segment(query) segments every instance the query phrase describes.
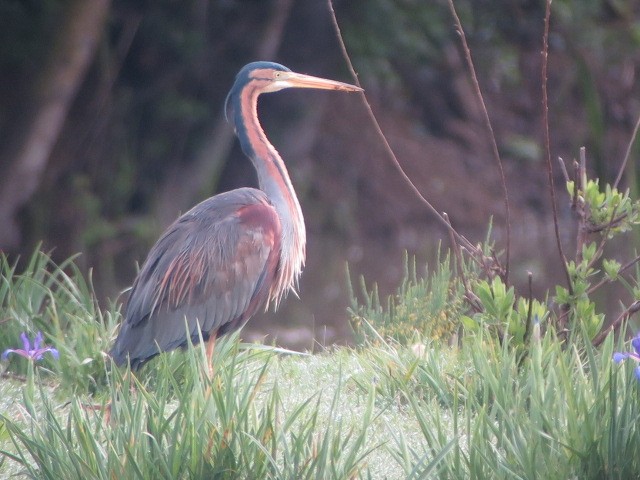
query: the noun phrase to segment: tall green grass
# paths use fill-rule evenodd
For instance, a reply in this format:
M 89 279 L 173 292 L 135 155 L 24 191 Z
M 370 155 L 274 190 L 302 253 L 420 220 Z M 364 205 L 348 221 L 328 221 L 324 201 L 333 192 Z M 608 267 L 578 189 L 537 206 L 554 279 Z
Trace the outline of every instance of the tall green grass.
M 125 374 L 116 369 L 110 371 L 109 401 L 98 405 L 86 404 L 87 399 L 71 397 L 67 407 L 43 386 L 31 398 L 25 392 L 20 410 L 22 419 L 1 417 L 14 445 L 3 453 L 22 467 L 22 471 L 31 478 L 162 479 L 187 478 L 359 478 L 365 467 L 367 429 L 373 412 L 372 395 L 363 399 L 367 404 L 357 429 L 345 426 L 338 410 L 341 388 L 335 390 L 327 414 L 320 415 L 320 395 L 317 391 L 301 402 L 286 405 L 276 377 L 268 376 L 277 353 L 263 349 L 239 349 L 237 339 L 222 343 L 216 355 L 216 373 L 212 379 L 208 378 L 199 348 L 191 348 L 177 363 L 186 362 L 177 369 L 171 356 L 161 357 L 154 370 L 152 389 L 129 373 Z
M 214 375 L 210 380 L 201 345 L 158 357 L 135 376 L 114 367 L 101 355 L 113 337 L 119 316 L 117 307 L 104 314 L 97 308 L 89 283 L 82 280 L 72 262 L 58 267 L 38 252 L 21 274 L 4 262 L 2 316 L 2 346 L 17 347 L 19 331 L 46 331 L 48 341 L 60 350 L 60 360 L 31 363 L 14 355 L 2 368 L 12 373 L 0 383 L 0 477 L 91 479 L 137 478 L 194 479 L 215 478 L 320 479 L 369 478 L 502 479 L 633 478 L 640 469 L 640 388 L 629 361 L 618 366 L 611 361 L 613 350 L 627 350 L 611 336 L 596 350 L 585 332 L 569 343 L 559 341 L 552 328 L 528 336 L 523 350 L 522 340 L 508 335 L 498 338 L 487 328 L 468 333 L 454 347 L 438 339 L 414 337 L 409 345 L 381 336 L 369 322 L 368 335 L 357 349 L 341 348 L 315 355 L 295 354 L 267 346 L 241 344 L 235 335 L 216 346 Z M 447 290 L 449 275 L 430 276 L 434 292 Z M 441 303 L 426 306 L 428 313 L 441 308 Z
M 608 338 L 601 350 L 595 350 L 585 336 L 584 346 L 565 349 L 552 333 L 533 341 L 528 355 L 524 358 L 508 340 L 499 345 L 492 337 L 467 337 L 461 350 L 431 344 L 423 355 L 416 357 L 410 349 L 387 343 L 383 348 L 367 349 L 355 354 L 366 361 L 366 369 L 359 374 L 357 385 L 376 384 L 378 405 L 397 405 L 408 409 L 423 438 L 418 449 L 409 440 L 415 437 L 415 430 L 391 427 L 393 442 L 387 446 L 408 478 L 564 479 L 568 478 L 613 479 L 635 478 L 640 470 L 640 387 L 632 371 L 633 365 L 619 366 L 612 363 L 613 337 Z

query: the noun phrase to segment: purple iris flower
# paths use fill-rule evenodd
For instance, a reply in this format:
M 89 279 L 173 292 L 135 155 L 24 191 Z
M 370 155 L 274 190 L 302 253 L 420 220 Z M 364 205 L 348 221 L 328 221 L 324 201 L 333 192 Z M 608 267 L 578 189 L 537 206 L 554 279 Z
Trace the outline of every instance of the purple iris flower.
M 640 332 L 632 339 L 631 344 L 633 348 L 633 352 L 615 352 L 613 355 L 613 361 L 617 363 L 621 363 L 622 361 L 630 358 L 639 364 L 634 371 L 636 377 L 640 382 Z
M 21 334 L 23 345 L 23 349 L 7 349 L 2 354 L 2 360 L 6 360 L 9 354 L 14 353 L 19 355 L 32 361 L 37 361 L 42 359 L 45 353 L 50 353 L 56 360 L 59 356 L 59 352 L 55 348 L 46 346 L 43 345 L 43 336 L 41 332 L 37 333 L 32 346 L 30 341 L 25 332 Z

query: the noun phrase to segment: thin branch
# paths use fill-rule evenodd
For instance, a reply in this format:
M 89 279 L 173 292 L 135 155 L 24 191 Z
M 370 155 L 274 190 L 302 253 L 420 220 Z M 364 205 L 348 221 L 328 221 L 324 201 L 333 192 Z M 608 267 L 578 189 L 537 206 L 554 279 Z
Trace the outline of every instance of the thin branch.
M 613 280 L 606 276 L 601 279 L 598 283 L 592 286 L 586 291 L 587 295 L 591 295 L 595 291 L 604 285 L 604 284 L 609 283 Z M 623 273 L 630 268 L 636 264 L 640 262 L 640 256 L 638 256 L 621 267 L 618 271 L 618 275 Z
M 465 274 L 463 261 L 462 250 L 458 242 L 455 241 L 455 238 L 452 233 L 454 231 L 453 226 L 449 231 L 453 251 L 459 266 L 459 273 L 465 292 L 465 296 L 468 302 L 476 312 L 482 312 L 483 308 L 479 298 L 474 293 Z M 444 218 L 449 224 L 450 220 L 447 214 L 443 213 Z
M 574 186 L 571 207 L 575 210 L 581 208 L 578 202 L 578 192 L 580 191 L 579 178 L 579 166 L 578 162 L 574 158 L 573 164 L 574 182 Z
M 620 326 L 624 320 L 628 319 L 634 314 L 640 311 L 640 301 L 635 301 L 620 314 L 608 328 L 604 330 L 593 340 L 592 345 L 595 347 L 599 346 L 606 338 L 611 332 L 615 332 Z
M 637 120 L 630 140 L 628 144 L 624 159 L 621 165 L 616 179 L 613 185 L 613 188 L 617 188 L 624 172 L 626 168 L 627 163 L 638 132 L 640 128 L 640 114 Z
M 506 241 L 504 278 L 504 282 L 507 283 L 509 274 L 510 258 L 511 227 L 510 222 L 510 207 L 505 175 L 495 136 L 476 73 L 470 51 L 462 25 L 454 6 L 453 0 L 448 0 L 451 13 L 455 21 L 457 30 L 460 36 L 462 45 L 474 88 L 483 113 L 485 123 L 500 176 L 503 191 L 506 220 Z
M 459 242 L 473 254 L 477 256 L 478 250 L 467 239 L 456 231 L 452 226 L 421 193 L 405 172 L 401 166 L 389 144 L 366 98 L 364 92 L 361 92 L 363 102 L 376 131 L 382 141 L 389 158 L 407 185 L 437 219 L 455 238 Z M 333 7 L 331 0 L 327 0 L 328 6 L 338 41 L 349 70 L 357 86 L 361 86 L 357 75 L 351 61 L 342 37 L 340 29 Z
M 499 276 L 504 278 L 506 283 L 507 266 L 503 269 L 501 264 L 498 258 L 498 255 L 493 247 L 491 250 L 491 257 L 492 261 L 488 263 L 487 268 L 491 268 L 495 274 Z
M 544 23 L 543 45 L 542 58 L 542 90 L 544 142 L 545 147 L 546 165 L 549 189 L 553 214 L 554 227 L 557 246 L 561 261 L 565 274 L 569 293 L 573 296 L 573 286 L 570 273 L 568 267 L 566 257 L 564 253 L 560 236 L 557 206 L 551 159 L 551 154 L 549 124 L 547 83 L 548 53 L 548 47 L 549 29 L 551 9 L 551 0 L 547 0 Z
M 595 225 L 587 227 L 588 233 L 597 233 L 608 230 L 619 225 L 621 223 L 629 217 L 626 213 L 625 214 L 621 214 L 616 217 L 611 219 L 610 221 L 605 224 L 599 225 Z M 613 214 L 618 213 L 614 211 Z
M 576 263 L 581 263 L 583 259 L 583 249 L 587 239 L 587 210 L 590 206 L 584 201 L 578 202 L 578 183 L 579 189 L 585 195 L 587 188 L 586 161 L 586 152 L 585 147 L 580 147 L 579 163 L 574 162 L 574 166 L 576 179 L 574 191 L 574 202 L 573 206 L 577 214 L 579 223 L 577 231 L 576 242 L 576 254 L 575 252 Z
M 582 192 L 587 192 L 588 183 L 586 165 L 586 149 L 583 145 L 580 149 L 579 162 L 580 182 Z
M 610 221 L 604 224 L 600 225 L 594 225 L 587 227 L 587 232 L 592 233 L 599 233 L 603 231 L 606 231 L 612 228 L 616 227 L 626 220 L 628 216 L 626 213 L 623 213 L 612 219 Z
M 558 157 L 558 162 L 560 166 L 561 171 L 566 182 L 568 183 L 570 180 L 566 166 L 562 157 Z

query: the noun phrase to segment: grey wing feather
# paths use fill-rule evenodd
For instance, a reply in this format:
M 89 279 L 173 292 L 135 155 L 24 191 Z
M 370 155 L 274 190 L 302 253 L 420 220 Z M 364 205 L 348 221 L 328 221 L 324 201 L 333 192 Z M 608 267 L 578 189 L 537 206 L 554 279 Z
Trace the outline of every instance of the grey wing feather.
M 132 288 L 123 324 L 111 354 L 117 364 L 123 364 L 130 358 L 132 368 L 136 368 L 160 352 L 185 346 L 188 335 L 196 343 L 201 333 L 205 340 L 211 335 L 227 333 L 243 324 L 268 298 L 267 277 L 274 275 L 279 257 L 280 224 L 275 211 L 262 192 L 252 189 L 239 189 L 206 200 L 178 219 L 163 235 L 151 250 Z M 242 212 L 253 213 L 243 216 Z

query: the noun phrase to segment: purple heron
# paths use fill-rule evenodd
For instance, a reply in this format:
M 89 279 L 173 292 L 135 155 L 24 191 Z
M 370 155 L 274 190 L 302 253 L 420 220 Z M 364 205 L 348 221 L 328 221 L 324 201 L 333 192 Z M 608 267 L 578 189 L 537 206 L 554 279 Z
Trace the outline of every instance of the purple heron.
M 267 138 L 258 120 L 257 105 L 259 95 L 288 88 L 307 88 L 354 92 L 363 90 L 353 85 L 296 73 L 281 65 L 269 62 L 253 62 L 241 69 L 226 99 L 225 112 L 237 135 L 242 149 L 252 162 L 257 172 L 259 188 L 241 188 L 216 195 L 203 201 L 181 216 L 165 231 L 150 251 L 132 287 L 121 327 L 110 354 L 117 365 L 123 365 L 128 361 L 134 370 L 161 352 L 187 346 L 188 340 L 198 344 L 200 337 L 207 342 L 207 358 L 210 365 L 216 339 L 241 327 L 261 308 L 267 308 L 272 303 L 277 307 L 281 299 L 296 286 L 305 261 L 306 234 L 302 211 L 283 160 Z

